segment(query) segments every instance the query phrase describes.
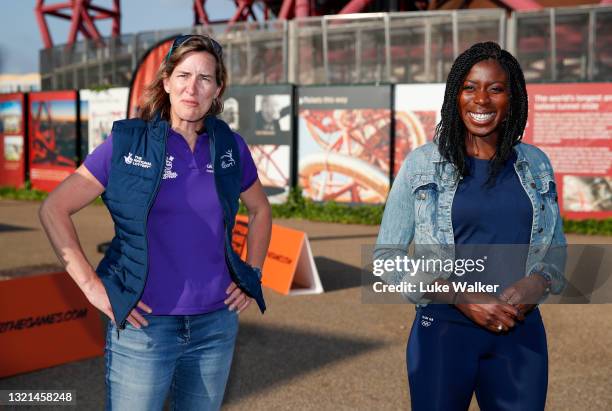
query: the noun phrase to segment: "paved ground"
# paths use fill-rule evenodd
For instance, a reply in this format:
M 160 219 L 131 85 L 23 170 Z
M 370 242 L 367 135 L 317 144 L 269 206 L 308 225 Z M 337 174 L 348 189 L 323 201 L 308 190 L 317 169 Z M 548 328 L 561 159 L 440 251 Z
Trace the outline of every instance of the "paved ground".
M 242 314 L 237 348 L 224 408 L 228 410 L 345 410 L 390 410 L 409 409 L 405 363 L 405 346 L 415 310 L 411 305 L 375 305 L 362 303 L 359 283 L 360 245 L 374 242 L 377 227 L 315 223 L 280 219 L 277 223 L 303 230 L 308 233 L 326 293 L 313 296 L 288 297 L 266 290 L 269 311 L 262 317 L 253 308 Z M 550 361 L 548 410 L 612 410 L 612 307 L 608 305 L 573 305 L 569 306 L 543 306 L 542 311 L 548 335 Z M 44 237 L 36 218 L 37 203 L 0 201 L 0 274 L 6 278 L 47 268 L 56 263 L 56 258 Z M 104 394 L 104 365 L 101 357 L 0 380 L 0 389 L 72 389 L 77 390 L 78 410 L 102 409 Z M 91 205 L 74 217 L 85 252 L 94 264 L 100 259 L 95 245 L 112 237 L 112 225 L 105 208 Z M 570 236 L 570 242 L 596 243 L 612 243 L 612 238 Z

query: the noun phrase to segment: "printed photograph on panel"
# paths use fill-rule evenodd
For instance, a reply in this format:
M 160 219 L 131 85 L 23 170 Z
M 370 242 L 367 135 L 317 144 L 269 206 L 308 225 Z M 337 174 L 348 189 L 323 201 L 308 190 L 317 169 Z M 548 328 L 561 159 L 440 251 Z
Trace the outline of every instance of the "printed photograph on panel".
M 84 153 L 90 153 L 107 139 L 111 132 L 114 121 L 120 120 L 126 118 L 126 109 L 128 98 L 129 88 L 112 88 L 110 89 L 101 91 L 85 90 L 80 90 L 81 110 L 81 118 L 82 130 L 86 127 L 87 144 Z
M 305 195 L 316 201 L 332 201 L 355 203 L 384 203 L 389 188 L 390 116 L 390 109 L 375 108 L 373 109 L 300 110 L 299 116 L 300 140 L 299 183 Z
M 5 161 L 20 161 L 23 155 L 24 147 L 24 141 L 23 136 L 18 136 L 8 135 L 4 137 L 4 157 Z
M 0 101 L 0 133 L 18 133 L 22 132 L 22 121 L 23 115 L 21 102 L 17 100 L 12 100 L 8 101 Z
M 233 86 L 228 89 L 225 95 L 223 112 L 219 116 L 235 131 L 241 135 L 250 148 L 262 185 L 270 203 L 277 204 L 285 202 L 287 198 L 291 181 L 292 107 L 292 86 L 283 85 L 279 86 Z
M 393 176 L 397 174 L 407 155 L 413 150 L 433 140 L 436 126 L 441 119 L 440 112 L 444 96 L 445 84 L 397 84 L 395 91 L 395 147 Z
M 579 176 L 565 175 L 563 178 L 563 205 L 565 210 L 579 212 L 608 211 L 612 211 L 612 178 L 603 176 L 598 176 L 594 177 L 588 176 Z
M 289 166 L 290 162 L 290 145 L 248 145 L 256 166 L 259 178 L 271 203 L 282 203 L 286 200 L 288 193 L 290 174 Z
M 74 101 L 58 100 L 32 101 L 31 107 L 32 128 L 29 133 L 32 137 L 32 151 L 31 156 L 33 164 L 44 165 L 65 166 L 72 167 L 76 165 L 75 161 L 77 132 L 76 125 L 76 109 Z
M 436 117 L 437 111 L 396 111 L 396 122 L 395 127 L 396 131 L 395 150 L 395 176 L 399 170 L 399 166 L 411 151 L 424 144 L 432 138 L 435 133 L 435 129 L 437 122 Z
M 232 130 L 239 130 L 240 112 L 240 107 L 239 102 L 236 98 L 230 97 L 224 101 L 224 105 L 223 112 L 218 116 L 223 120 L 229 125 Z
M 282 132 L 288 132 L 290 129 L 290 122 L 291 106 L 290 95 L 286 94 L 278 95 L 255 95 L 255 128 L 254 133 L 258 136 L 278 136 Z

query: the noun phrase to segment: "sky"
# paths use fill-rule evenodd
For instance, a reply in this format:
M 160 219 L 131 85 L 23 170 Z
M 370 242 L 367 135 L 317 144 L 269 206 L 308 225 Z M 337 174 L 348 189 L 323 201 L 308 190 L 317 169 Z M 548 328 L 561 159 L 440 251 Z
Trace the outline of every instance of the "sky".
M 38 72 L 39 64 L 39 51 L 43 46 L 43 41 L 39 30 L 34 11 L 36 0 L 0 0 L 0 74 Z M 132 33 L 162 29 L 189 27 L 193 24 L 193 0 L 121 0 L 122 17 L 121 24 L 121 33 Z M 211 20 L 230 18 L 235 11 L 233 0 L 208 0 L 206 9 Z M 70 21 L 50 16 L 47 20 L 52 38 L 55 45 L 67 43 Z M 103 36 L 110 35 L 111 29 L 111 20 L 103 20 L 96 23 L 99 30 Z M 112 0 L 92 0 L 94 5 L 111 8 Z M 55 4 L 65 0 L 46 0 L 44 4 Z

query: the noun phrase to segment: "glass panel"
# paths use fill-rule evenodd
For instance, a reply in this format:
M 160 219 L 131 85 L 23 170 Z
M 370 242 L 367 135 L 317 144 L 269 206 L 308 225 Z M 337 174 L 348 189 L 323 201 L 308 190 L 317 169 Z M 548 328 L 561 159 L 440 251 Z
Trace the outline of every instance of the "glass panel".
M 597 12 L 596 16 L 595 33 L 595 44 L 594 49 L 595 53 L 594 64 L 594 80 L 603 81 L 610 81 L 612 78 L 612 30 L 609 29 L 612 27 L 612 10 L 604 12 Z
M 115 62 L 116 77 L 113 86 L 120 87 L 129 86 L 133 72 L 132 74 L 132 59 L 128 56 L 123 56 Z
M 454 60 L 453 47 L 452 19 L 450 15 L 442 17 L 430 19 L 431 25 L 431 65 L 429 73 L 429 78 L 433 78 L 433 82 L 445 82 L 448 73 Z
M 533 16 L 531 12 L 529 15 L 525 14 L 517 14 L 517 23 L 516 56 L 520 63 L 524 73 L 527 82 L 543 82 L 551 80 L 550 57 L 550 27 L 548 14 Z
M 252 53 L 250 54 L 252 75 L 249 81 L 250 84 L 266 84 L 283 82 L 285 77 L 285 71 L 283 53 L 283 41 L 282 34 L 279 36 L 269 34 L 265 36 L 258 35 L 256 41 L 251 42 Z
M 297 49 L 296 54 L 298 83 L 303 85 L 314 84 L 325 84 L 327 80 L 323 58 L 323 44 L 322 31 L 320 19 L 299 20 L 295 22 L 297 35 Z
M 83 89 L 89 87 L 89 84 L 87 84 L 86 77 L 86 72 L 87 68 L 85 67 L 75 68 L 76 74 L 76 81 L 75 88 L 79 89 Z
M 390 18 L 391 66 L 391 82 L 404 83 L 427 82 L 427 75 L 425 72 L 425 27 L 423 19 L 413 18 Z
M 239 84 L 248 84 L 251 73 L 250 70 L 248 58 L 248 45 L 246 41 L 233 41 L 230 43 L 225 43 L 228 45 L 223 49 L 227 60 L 229 80 L 230 84 L 238 85 Z
M 490 16 L 473 13 L 458 13 L 458 53 L 460 54 L 476 43 L 490 41 L 492 41 L 502 45 L 503 41 L 500 41 L 499 35 L 500 25 L 500 16 L 492 15 Z
M 574 12 L 577 14 L 557 14 L 555 19 L 557 72 L 557 80 L 569 82 L 572 81 L 582 81 L 587 79 L 588 32 L 589 24 L 589 18 L 588 14 Z
M 340 19 L 334 19 L 327 21 L 328 57 L 330 83 L 343 84 L 369 83 L 386 80 L 385 67 L 385 43 L 384 20 L 379 18 Z

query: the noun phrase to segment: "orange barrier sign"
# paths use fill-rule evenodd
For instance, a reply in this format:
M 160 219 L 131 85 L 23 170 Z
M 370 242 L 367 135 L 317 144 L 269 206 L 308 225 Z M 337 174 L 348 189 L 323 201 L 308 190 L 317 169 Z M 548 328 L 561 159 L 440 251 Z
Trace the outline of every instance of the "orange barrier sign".
M 273 224 L 271 240 L 262 271 L 263 275 L 262 280 L 263 285 L 285 295 L 321 293 L 324 291 L 315 265 L 307 235 L 303 232 Z M 248 232 L 248 217 L 239 215 L 236 219 L 236 224 L 233 231 L 232 246 L 242 259 L 246 260 L 247 247 L 246 240 Z
M 87 300 L 66 272 L 0 281 L 0 378 L 70 362 L 102 355 L 104 347 L 104 338 L 101 320 L 98 312 Z

